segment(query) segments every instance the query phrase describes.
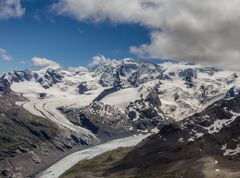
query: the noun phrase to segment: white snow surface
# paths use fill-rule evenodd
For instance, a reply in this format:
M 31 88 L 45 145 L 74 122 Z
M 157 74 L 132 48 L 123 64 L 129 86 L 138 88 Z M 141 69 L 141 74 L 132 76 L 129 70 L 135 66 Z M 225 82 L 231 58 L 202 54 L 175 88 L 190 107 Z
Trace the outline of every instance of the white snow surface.
M 239 143 L 235 149 L 226 149 L 223 155 L 226 156 L 232 156 L 240 153 L 240 146 Z
M 106 104 L 113 105 L 117 106 L 123 109 L 125 109 L 128 105 L 131 102 L 140 99 L 140 93 L 138 92 L 138 88 L 125 88 L 127 89 L 123 89 L 106 96 L 106 97 L 101 100 L 102 102 Z
M 103 153 L 109 151 L 116 149 L 120 147 L 130 147 L 134 146 L 150 135 L 151 134 L 148 134 L 144 135 L 137 135 L 120 139 L 113 140 L 100 145 L 76 152 L 64 158 L 43 172 L 36 176 L 36 178 L 57 178 L 63 174 L 66 171 L 75 165 L 80 161 L 90 159 Z

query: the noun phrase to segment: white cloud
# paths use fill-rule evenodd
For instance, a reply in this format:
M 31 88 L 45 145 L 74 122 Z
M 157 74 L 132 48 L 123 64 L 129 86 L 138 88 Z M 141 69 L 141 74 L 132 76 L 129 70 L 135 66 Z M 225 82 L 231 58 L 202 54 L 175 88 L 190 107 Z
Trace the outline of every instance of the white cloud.
M 3 60 L 8 61 L 12 60 L 12 56 L 11 58 L 10 54 L 8 54 L 8 52 L 4 49 L 0 48 L 0 60 Z
M 23 16 L 25 12 L 25 10 L 21 5 L 21 4 L 20 0 L 0 0 L 0 19 L 2 19 L 17 18 Z
M 101 2 L 98 0 L 61 0 L 52 7 L 59 14 L 71 16 L 80 21 L 90 20 L 95 23 L 99 23 L 105 21 L 109 21 L 113 23 L 133 23 L 142 25 L 151 29 L 151 38 L 149 43 L 131 47 L 130 52 L 145 58 L 153 58 L 172 59 L 199 62 L 206 64 L 214 65 L 231 69 L 240 69 L 240 25 L 239 21 L 240 17 L 240 0 L 152 0 L 101 0 Z
M 79 66 L 80 67 L 74 67 L 70 66 L 69 68 L 68 66 L 68 70 L 71 72 L 86 72 L 89 70 L 87 68 Z
M 88 66 L 90 69 L 94 69 L 100 66 L 108 63 L 111 62 L 111 59 L 107 58 L 102 55 L 98 55 L 100 56 L 94 56 L 90 62 Z
M 32 59 L 32 64 L 34 67 L 38 67 L 42 68 L 47 67 L 60 67 L 60 65 L 56 62 L 52 60 L 46 58 L 34 57 Z

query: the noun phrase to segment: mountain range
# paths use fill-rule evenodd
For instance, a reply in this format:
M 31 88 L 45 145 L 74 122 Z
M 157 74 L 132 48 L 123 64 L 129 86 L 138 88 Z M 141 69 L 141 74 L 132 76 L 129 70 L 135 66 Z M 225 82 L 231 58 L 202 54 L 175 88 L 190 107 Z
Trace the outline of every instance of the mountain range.
M 178 164 L 190 165 L 190 162 L 197 165 L 196 161 L 206 158 L 222 159 L 223 164 L 230 160 L 237 164 L 240 148 L 238 128 L 240 123 L 240 77 L 240 73 L 189 63 L 168 62 L 157 64 L 136 61 L 132 59 L 127 59 L 120 61 L 111 61 L 92 70 L 81 68 L 77 71 L 69 71 L 59 67 L 49 67 L 36 71 L 26 70 L 5 72 L 0 79 L 0 170 L 3 177 L 25 177 L 33 175 L 62 157 L 80 148 L 82 149 L 91 146 L 116 138 L 137 134 L 153 134 L 138 145 L 113 167 L 105 171 L 104 175 L 109 176 L 113 175 L 152 176 L 162 171 L 177 171 L 178 175 L 185 177 L 198 174 L 204 177 L 205 173 L 195 169 L 188 170 Z

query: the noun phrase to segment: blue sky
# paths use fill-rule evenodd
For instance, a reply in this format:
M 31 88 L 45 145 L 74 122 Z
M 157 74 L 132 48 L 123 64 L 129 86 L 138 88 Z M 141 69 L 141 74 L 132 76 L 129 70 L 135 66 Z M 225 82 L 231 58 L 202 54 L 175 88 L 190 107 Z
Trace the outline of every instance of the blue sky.
M 94 58 L 103 62 L 114 58 L 121 59 L 127 57 L 145 60 L 166 60 L 185 61 L 197 63 L 210 66 L 239 71 L 240 67 L 240 38 L 239 34 L 240 28 L 239 22 L 240 14 L 239 8 L 240 4 L 239 0 L 234 1 L 224 0 L 214 0 L 208 1 L 190 0 L 0 0 L 0 72 L 15 69 L 31 68 L 33 64 L 36 66 L 42 67 L 48 65 L 59 64 L 66 68 L 69 66 L 87 66 L 90 60 L 95 56 L 103 55 L 106 57 Z
M 80 22 L 70 17 L 57 15 L 53 13 L 50 9 L 53 1 L 43 0 L 22 1 L 22 7 L 25 8 L 25 14 L 19 18 L 12 18 L 0 20 L 0 48 L 5 49 L 12 58 L 11 61 L 0 60 L 0 72 L 17 69 L 31 68 L 30 60 L 34 57 L 44 57 L 56 61 L 65 67 L 72 66 L 87 66 L 91 57 L 98 55 L 103 55 L 109 58 L 115 58 L 119 59 L 127 57 L 137 57 L 129 53 L 129 46 L 138 45 L 142 43 L 146 43 L 149 39 L 148 27 L 146 28 L 137 24 L 118 24 L 118 25 L 110 23 L 91 23 L 87 21 Z

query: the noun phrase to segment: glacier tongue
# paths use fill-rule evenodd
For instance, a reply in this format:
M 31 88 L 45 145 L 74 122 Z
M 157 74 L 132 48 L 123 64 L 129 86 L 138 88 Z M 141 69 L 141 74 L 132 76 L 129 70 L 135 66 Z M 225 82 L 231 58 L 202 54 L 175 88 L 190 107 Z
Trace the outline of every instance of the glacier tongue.
M 57 178 L 63 174 L 66 171 L 72 167 L 80 161 L 90 159 L 103 153 L 109 151 L 113 150 L 119 147 L 130 147 L 134 146 L 140 142 L 150 134 L 145 134 L 147 135 L 137 135 L 121 139 L 114 140 L 97 146 L 80 151 L 74 153 L 66 157 L 50 167 L 48 169 L 41 173 L 36 176 L 36 178 Z

